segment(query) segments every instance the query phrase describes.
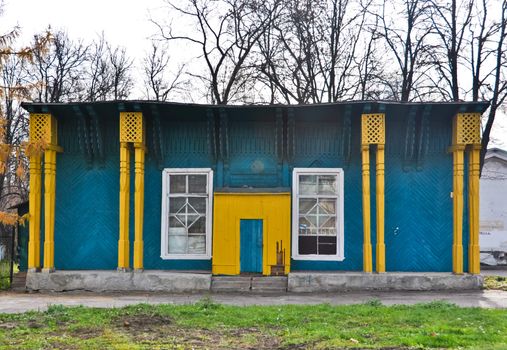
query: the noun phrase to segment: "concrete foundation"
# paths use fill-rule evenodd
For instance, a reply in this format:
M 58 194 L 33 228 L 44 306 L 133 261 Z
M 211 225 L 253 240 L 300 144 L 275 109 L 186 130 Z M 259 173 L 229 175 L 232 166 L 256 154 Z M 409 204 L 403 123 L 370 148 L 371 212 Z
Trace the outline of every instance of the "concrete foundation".
M 28 271 L 26 279 L 26 286 L 28 290 L 39 291 L 92 291 L 96 292 L 115 291 L 160 291 L 173 293 L 219 291 L 235 292 L 246 291 L 238 287 L 244 279 L 249 286 L 248 290 L 254 292 L 262 292 L 261 288 L 252 288 L 252 277 L 237 276 L 233 277 L 216 277 L 215 279 L 231 281 L 235 283 L 233 287 L 228 289 L 212 288 L 212 276 L 208 273 L 184 272 L 175 272 L 156 270 L 125 272 L 101 270 L 57 271 L 49 273 Z M 330 273 L 320 272 L 293 272 L 288 275 L 287 292 L 317 292 L 360 291 L 391 291 L 475 290 L 481 289 L 483 285 L 483 277 L 476 275 L 454 275 L 450 273 L 399 273 L 369 274 L 358 272 L 334 272 Z M 257 284 L 262 287 L 269 278 L 253 277 L 260 280 Z
M 358 272 L 334 273 L 306 272 L 294 272 L 289 274 L 288 283 L 288 292 L 325 292 L 371 290 L 425 291 L 436 290 L 472 290 L 481 289 L 483 285 L 483 280 L 482 276 L 476 275 L 454 275 L 450 273 L 397 273 L 369 274 Z
M 180 293 L 181 292 L 196 292 L 209 291 L 211 284 L 211 275 L 206 273 L 174 272 L 152 270 L 129 272 L 112 271 L 102 270 L 98 271 L 92 270 L 84 270 L 82 271 L 57 271 L 49 273 L 39 272 L 28 272 L 26 282 L 27 289 L 37 291 L 76 291 L 78 290 L 100 292 L 107 291 L 159 291 Z

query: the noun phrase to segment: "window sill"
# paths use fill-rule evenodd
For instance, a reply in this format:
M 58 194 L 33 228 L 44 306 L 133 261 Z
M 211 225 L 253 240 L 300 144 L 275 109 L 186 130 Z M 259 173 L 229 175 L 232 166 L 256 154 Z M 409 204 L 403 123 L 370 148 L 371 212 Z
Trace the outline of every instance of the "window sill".
M 332 255 L 296 255 L 291 257 L 294 260 L 315 261 L 342 261 L 346 258 L 344 256 Z
M 166 260 L 209 260 L 211 259 L 211 255 L 202 255 L 182 254 L 171 254 L 169 255 L 160 255 L 161 259 Z

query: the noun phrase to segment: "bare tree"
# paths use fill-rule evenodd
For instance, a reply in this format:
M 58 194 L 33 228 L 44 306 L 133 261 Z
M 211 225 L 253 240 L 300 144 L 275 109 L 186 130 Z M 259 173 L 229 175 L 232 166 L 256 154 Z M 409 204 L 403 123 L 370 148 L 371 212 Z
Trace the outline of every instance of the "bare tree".
M 88 47 L 81 41 L 72 41 L 65 32 L 60 31 L 53 34 L 53 39 L 49 48 L 37 49 L 33 51 L 33 64 L 28 68 L 32 81 L 37 82 L 37 87 L 35 93 L 34 100 L 44 102 L 63 102 L 76 100 L 80 94 L 81 82 L 83 75 L 82 69 L 87 58 L 86 53 Z M 34 47 L 42 47 L 36 43 L 44 38 L 37 34 L 34 38 Z
M 389 16 L 388 13 L 392 11 L 401 4 L 396 0 L 383 0 L 381 11 L 377 15 L 382 29 L 379 33 L 385 41 L 386 47 L 394 58 L 394 63 L 399 70 L 393 75 L 395 77 L 400 76 L 399 84 L 396 82 L 390 86 L 393 87 L 391 99 L 403 101 L 409 101 L 413 99 L 414 92 L 416 91 L 419 99 L 428 92 L 422 90 L 422 82 L 426 77 L 426 68 L 423 68 L 423 63 L 431 47 L 428 42 L 428 37 L 431 32 L 431 26 L 427 26 L 428 20 L 428 3 L 423 0 L 402 0 L 403 10 L 397 12 L 396 16 Z
M 166 25 L 153 20 L 152 21 L 158 28 L 162 38 L 168 40 L 180 40 L 195 45 L 201 52 L 201 57 L 206 67 L 207 73 L 189 72 L 193 77 L 197 78 L 209 86 L 211 103 L 226 104 L 231 102 L 248 99 L 249 90 L 246 85 L 252 83 L 253 72 L 247 64 L 247 60 L 259 39 L 266 30 L 270 19 L 270 15 L 278 5 L 277 1 L 273 2 L 268 1 L 224 0 L 217 1 L 205 0 L 187 0 L 185 6 L 178 6 L 175 2 L 167 1 L 169 8 L 180 16 L 185 17 L 193 22 L 197 30 L 197 35 L 177 32 L 170 24 Z
M 371 0 L 362 1 L 356 0 L 335 0 L 319 2 L 307 0 L 291 0 L 286 2 L 279 16 L 272 21 L 269 30 L 265 32 L 259 44 L 262 60 L 259 69 L 264 78 L 264 84 L 269 87 L 272 97 L 275 89 L 283 102 L 307 103 L 330 102 L 351 98 L 357 89 L 357 81 L 352 72 L 357 66 L 357 57 L 362 55 L 360 46 L 367 16 L 365 9 L 372 4 Z
M 83 90 L 79 100 L 92 101 L 118 100 L 127 98 L 130 94 L 133 87 L 132 68 L 133 70 L 133 60 L 127 57 L 126 52 L 124 48 L 112 47 L 106 40 L 103 33 L 97 41 L 90 46 L 89 52 L 84 63 L 84 77 L 82 81 Z
M 81 98 L 82 100 L 91 101 L 96 101 L 105 100 L 108 98 L 112 83 L 111 82 L 111 76 L 107 54 L 108 56 L 107 44 L 103 34 L 99 38 L 99 40 L 92 44 L 90 48 L 90 53 L 87 60 L 88 68 L 86 71 L 86 78 L 84 84 L 84 94 Z
M 431 6 L 430 7 L 433 30 L 439 40 L 438 45 L 434 46 L 431 54 L 433 58 L 432 62 L 435 66 L 438 76 L 438 85 L 440 88 L 440 92 L 444 92 L 444 99 L 450 99 L 457 102 L 460 98 L 460 94 L 459 71 L 461 66 L 460 59 L 467 43 L 467 33 L 472 19 L 474 0 L 451 0 L 450 3 L 443 3 L 440 1 L 431 0 Z M 448 88 L 442 87 L 442 81 Z M 449 91 L 451 96 L 445 96 Z
M 187 82 L 181 78 L 184 71 L 185 65 L 180 65 L 174 73 L 171 78 L 166 77 L 170 74 L 170 57 L 167 53 L 167 47 L 161 47 L 154 42 L 152 45 L 151 50 L 143 60 L 143 68 L 145 92 L 146 98 L 158 101 L 167 101 L 171 93 L 179 92 L 185 88 Z
M 21 48 L 13 46 L 16 38 L 19 34 L 19 28 L 15 27 L 5 34 L 0 34 L 0 168 L 0 223 L 8 225 L 13 225 L 23 220 L 15 214 L 3 211 L 9 206 L 26 198 L 27 194 L 27 183 L 24 174 L 28 164 L 22 152 L 22 142 L 26 140 L 28 132 L 28 120 L 26 114 L 20 107 L 20 102 L 28 97 L 30 89 L 34 86 L 28 83 L 25 75 L 26 71 L 24 67 L 27 62 L 32 59 L 35 51 L 42 51 L 47 46 L 50 36 L 49 32 L 41 36 L 35 47 L 27 47 Z M 0 0 L 0 16 L 3 12 L 3 2 Z
M 125 48 L 115 47 L 108 45 L 108 56 L 112 74 L 112 83 L 111 98 L 115 100 L 122 100 L 128 97 L 133 87 L 134 81 L 130 74 L 133 64 L 133 60 L 128 57 Z
M 14 55 L 7 58 L 3 63 L 0 70 L 0 83 L 2 87 L 2 98 L 0 106 L 2 117 L 2 126 L 0 135 L 2 148 L 1 152 L 2 154 L 2 168 L 0 172 L 0 206 L 5 207 L 13 203 L 27 198 L 27 184 L 25 176 L 28 164 L 25 157 L 21 154 L 20 149 L 23 142 L 27 139 L 28 133 L 28 119 L 26 114 L 20 106 L 19 101 L 27 99 L 30 88 L 27 84 L 26 73 L 24 67 L 26 63 L 24 60 Z
M 373 100 L 386 99 L 395 88 L 390 85 L 390 79 L 385 76 L 386 66 L 382 56 L 384 52 L 378 48 L 381 37 L 379 34 L 378 17 L 374 16 L 373 22 L 367 26 L 369 35 L 364 37 L 362 45 L 363 49 L 363 54 L 355 56 L 355 64 L 354 66 L 357 71 L 355 75 L 357 82 L 352 96 L 361 100 Z
M 489 99 L 491 104 L 487 114 L 486 121 L 483 130 L 482 138 L 481 161 L 481 172 L 485 156 L 490 139 L 491 132 L 498 110 L 504 103 L 507 97 L 507 0 L 502 0 L 499 18 L 493 25 L 493 27 L 482 33 L 482 37 L 489 39 L 489 34 L 495 35 L 493 42 L 492 56 L 494 59 L 493 69 L 488 73 L 482 79 L 478 73 L 480 67 L 475 70 L 474 77 L 477 76 L 478 83 L 474 84 L 483 90 L 483 99 Z M 491 84 L 484 84 L 484 79 L 488 79 L 492 80 Z M 480 59 L 476 59 L 474 63 L 484 62 Z M 474 91 L 473 95 L 478 97 L 479 93 Z M 487 51 L 482 54 L 488 56 L 490 52 Z M 478 52 L 477 56 L 481 55 Z
M 317 90 L 317 76 L 316 49 L 318 38 L 315 32 L 315 27 L 317 20 L 324 12 L 325 6 L 320 2 L 313 4 L 310 0 L 296 1 L 287 1 L 279 17 L 271 21 L 269 29 L 265 31 L 259 46 L 262 59 L 259 69 L 262 75 L 261 80 L 271 89 L 271 99 L 274 103 L 278 92 L 285 103 L 306 103 L 317 100 L 320 96 Z

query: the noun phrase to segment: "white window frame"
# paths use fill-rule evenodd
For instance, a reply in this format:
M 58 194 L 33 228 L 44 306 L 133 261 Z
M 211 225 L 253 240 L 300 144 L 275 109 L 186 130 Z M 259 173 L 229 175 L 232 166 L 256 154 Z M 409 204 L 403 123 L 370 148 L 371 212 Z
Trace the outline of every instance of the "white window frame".
M 332 261 L 342 261 L 345 259 L 344 254 L 344 174 L 342 168 L 293 168 L 292 191 L 292 258 L 295 260 Z M 338 193 L 336 213 L 337 217 L 336 223 L 337 235 L 337 251 L 335 255 L 304 254 L 306 255 L 299 255 L 299 175 L 331 175 L 337 175 L 337 185 Z
M 165 168 L 162 173 L 162 203 L 161 226 L 161 258 L 167 260 L 206 260 L 211 259 L 212 229 L 213 197 L 213 172 L 211 168 Z M 168 175 L 207 175 L 207 194 L 208 192 L 206 215 L 206 252 L 203 254 L 170 254 L 168 251 L 168 240 L 169 218 L 168 212 L 169 210 L 169 186 L 170 176 Z

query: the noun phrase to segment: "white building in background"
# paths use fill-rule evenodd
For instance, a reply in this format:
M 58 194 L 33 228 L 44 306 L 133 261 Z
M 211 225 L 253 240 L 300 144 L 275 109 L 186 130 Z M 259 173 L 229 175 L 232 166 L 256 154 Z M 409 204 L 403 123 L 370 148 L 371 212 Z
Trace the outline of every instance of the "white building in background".
M 488 149 L 486 156 L 480 182 L 480 239 L 481 263 L 491 265 L 507 264 L 507 151 L 496 148 Z

